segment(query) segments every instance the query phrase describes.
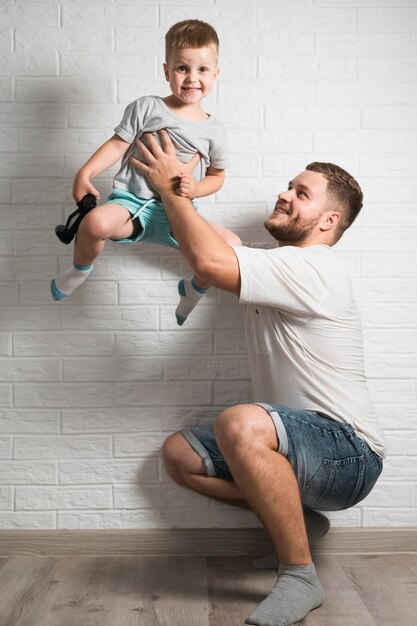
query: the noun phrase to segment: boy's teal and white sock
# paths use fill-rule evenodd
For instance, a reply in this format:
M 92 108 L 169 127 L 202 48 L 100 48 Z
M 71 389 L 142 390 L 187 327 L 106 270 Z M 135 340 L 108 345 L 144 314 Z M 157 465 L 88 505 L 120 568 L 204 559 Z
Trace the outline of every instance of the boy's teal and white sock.
M 72 267 L 58 275 L 56 278 L 51 281 L 50 287 L 53 299 L 57 301 L 69 296 L 78 286 L 84 282 L 91 272 L 93 268 L 93 264 L 82 266 L 74 262 L 73 263 Z
M 198 303 L 207 290 L 200 287 L 195 283 L 193 279 L 181 279 L 178 284 L 178 292 L 180 296 L 180 301 L 176 309 L 175 313 L 178 325 L 182 326 L 188 316 Z

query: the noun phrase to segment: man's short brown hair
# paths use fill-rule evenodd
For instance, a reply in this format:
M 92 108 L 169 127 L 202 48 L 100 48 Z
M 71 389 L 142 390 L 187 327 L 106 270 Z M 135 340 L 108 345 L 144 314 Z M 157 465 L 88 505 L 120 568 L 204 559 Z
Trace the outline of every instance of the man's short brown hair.
M 165 52 L 167 61 L 172 50 L 176 49 L 214 47 L 217 55 L 219 50 L 219 38 L 214 28 L 209 24 L 203 21 L 195 19 L 189 19 L 177 23 L 170 27 L 165 37 Z
M 363 196 L 362 191 L 358 183 L 350 174 L 340 167 L 332 163 L 313 162 L 306 166 L 306 170 L 317 172 L 322 174 L 328 182 L 327 189 L 327 193 L 335 200 L 336 204 L 333 208 L 340 210 L 340 220 L 337 227 L 336 233 L 336 241 L 340 238 L 345 230 L 353 223 L 361 209 L 363 204 Z

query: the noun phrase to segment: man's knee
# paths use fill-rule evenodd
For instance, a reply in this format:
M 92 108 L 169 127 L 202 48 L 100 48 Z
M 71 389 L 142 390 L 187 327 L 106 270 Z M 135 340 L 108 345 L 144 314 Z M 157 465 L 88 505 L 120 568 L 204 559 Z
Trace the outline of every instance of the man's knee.
M 205 473 L 205 467 L 203 461 L 199 456 L 191 447 L 188 442 L 180 432 L 176 432 L 168 437 L 165 441 L 162 447 L 162 458 L 167 474 L 177 483 L 184 486 L 188 486 L 187 476 L 190 474 L 201 474 Z
M 250 404 L 248 405 L 237 405 L 227 409 L 220 414 L 217 419 L 214 427 L 217 441 L 220 447 L 225 455 L 229 451 L 237 455 L 241 449 L 244 454 L 245 450 L 259 446 L 264 448 L 267 447 L 276 450 L 278 449 L 278 441 L 276 431 L 272 421 L 268 414 L 264 409 L 257 405 Z

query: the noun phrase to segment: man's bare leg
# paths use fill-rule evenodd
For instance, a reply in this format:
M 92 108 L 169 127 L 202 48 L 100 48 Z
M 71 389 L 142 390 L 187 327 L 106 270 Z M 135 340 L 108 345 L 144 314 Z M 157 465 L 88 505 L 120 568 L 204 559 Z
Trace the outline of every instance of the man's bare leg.
M 245 501 L 260 517 L 273 542 L 281 563 L 279 580 L 271 593 L 247 619 L 247 623 L 258 625 L 286 626 L 301 620 L 308 612 L 322 603 L 324 596 L 311 559 L 297 483 L 292 469 L 286 458 L 276 452 L 278 444 L 275 429 L 268 415 L 262 408 L 252 405 L 242 405 L 223 412 L 216 423 L 216 435 L 220 449 L 237 483 L 206 476 L 204 464 L 195 452 L 189 447 L 188 459 L 184 459 L 182 470 L 169 462 L 168 449 L 176 444 L 166 444 L 164 457 L 168 473 L 179 483 L 212 497 L 239 502 Z M 184 471 L 184 465 L 188 465 L 188 472 Z M 172 437 L 182 437 L 178 434 Z

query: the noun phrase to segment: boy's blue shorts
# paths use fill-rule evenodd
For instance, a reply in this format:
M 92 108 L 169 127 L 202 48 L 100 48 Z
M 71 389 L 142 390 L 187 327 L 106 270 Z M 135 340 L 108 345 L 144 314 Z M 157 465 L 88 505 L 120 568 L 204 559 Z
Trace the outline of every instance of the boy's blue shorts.
M 368 447 L 366 442 L 360 438 L 348 424 L 338 421 L 323 413 L 289 408 L 283 405 L 257 403 L 270 415 L 275 427 L 279 444 L 277 452 L 286 457 L 293 469 L 298 482 L 302 504 L 308 508 L 326 511 L 347 509 L 364 499 L 371 491 L 383 468 L 382 458 Z M 208 476 L 215 476 L 233 480 L 232 474 L 217 444 L 213 424 L 190 427 L 181 431 L 186 440 L 202 459 Z
M 132 216 L 132 222 L 137 226 L 134 230 L 134 234 L 131 237 L 114 241 L 125 243 L 148 242 L 178 249 L 179 245 L 173 236 L 171 227 L 164 209 L 162 203 L 154 198 L 148 199 L 140 198 L 129 192 L 121 189 L 114 189 L 108 198 L 106 202 L 119 204 L 128 210 Z

